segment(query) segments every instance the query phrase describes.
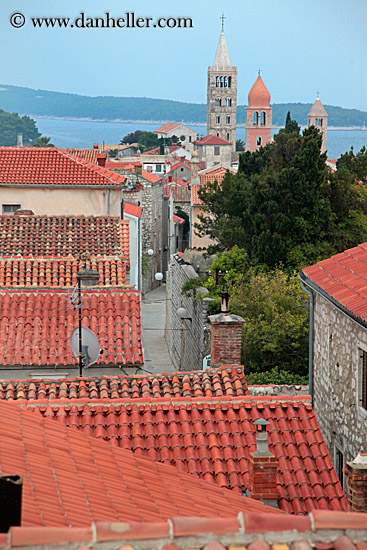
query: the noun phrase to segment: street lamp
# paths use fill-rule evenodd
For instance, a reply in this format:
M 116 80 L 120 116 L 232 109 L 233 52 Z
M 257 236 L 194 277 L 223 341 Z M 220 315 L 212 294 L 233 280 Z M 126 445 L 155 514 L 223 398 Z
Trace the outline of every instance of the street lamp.
M 86 288 L 97 285 L 99 279 L 99 275 L 98 271 L 91 269 L 83 268 L 76 276 L 77 280 L 78 298 L 79 303 L 77 307 L 79 310 L 79 333 L 78 337 L 79 347 L 79 376 L 82 377 L 83 366 L 82 345 L 82 309 L 81 288 L 82 286 Z

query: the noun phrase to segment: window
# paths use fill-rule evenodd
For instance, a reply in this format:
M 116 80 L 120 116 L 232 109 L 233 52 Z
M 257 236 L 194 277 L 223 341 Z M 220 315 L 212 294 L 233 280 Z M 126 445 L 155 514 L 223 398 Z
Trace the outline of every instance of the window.
M 257 146 L 261 146 L 261 138 L 259 135 L 256 140 L 256 144 Z
M 185 141 L 186 137 L 183 135 L 180 136 L 180 140 L 181 142 Z
M 15 211 L 22 208 L 20 204 L 3 204 L 2 207 L 2 213 L 5 214 L 14 214 Z
M 189 137 L 189 143 L 193 142 L 192 141 L 192 137 L 190 135 Z
M 226 98 L 225 101 L 225 106 L 227 106 L 231 107 L 232 105 L 232 99 L 230 98 Z
M 334 459 L 335 469 L 340 482 L 342 487 L 343 487 L 343 475 L 344 457 L 342 452 L 335 446 L 334 447 Z
M 224 87 L 227 88 L 228 86 L 228 80 L 226 75 L 224 78 Z
M 266 114 L 265 112 L 261 112 L 260 122 L 261 123 L 259 124 L 264 126 L 266 123 Z
M 259 114 L 256 110 L 253 114 L 253 125 L 258 125 Z
M 227 133 L 227 141 L 230 141 L 230 135 L 231 134 Z
M 160 164 L 156 164 L 156 172 L 162 172 L 162 165 Z
M 359 403 L 362 408 L 367 411 L 367 351 L 360 349 L 360 357 L 359 380 Z
M 220 78 L 218 75 L 216 78 L 216 87 L 219 87 L 220 85 Z
M 220 78 L 220 87 L 224 87 L 224 78 L 222 75 Z
M 214 149 L 214 155 L 216 156 L 220 155 L 220 148 L 219 146 L 215 146 Z
M 216 99 L 215 100 L 215 106 L 220 107 L 221 105 L 221 100 L 222 99 L 218 98 Z
M 231 76 L 229 76 L 228 79 L 228 86 L 230 89 L 231 85 Z
M 230 116 L 226 116 L 226 124 L 230 124 Z
M 219 124 L 220 122 L 220 116 L 216 116 L 216 123 Z

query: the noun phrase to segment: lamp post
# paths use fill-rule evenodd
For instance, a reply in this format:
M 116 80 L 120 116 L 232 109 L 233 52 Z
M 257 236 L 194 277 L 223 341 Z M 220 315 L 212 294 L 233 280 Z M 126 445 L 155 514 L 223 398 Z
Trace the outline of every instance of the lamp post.
M 83 348 L 82 343 L 82 308 L 81 287 L 89 287 L 94 286 L 98 283 L 99 277 L 99 273 L 95 270 L 91 269 L 83 268 L 77 275 L 78 300 L 79 318 L 79 332 L 78 336 L 79 350 L 79 376 L 82 377 L 83 365 L 83 357 L 82 352 Z

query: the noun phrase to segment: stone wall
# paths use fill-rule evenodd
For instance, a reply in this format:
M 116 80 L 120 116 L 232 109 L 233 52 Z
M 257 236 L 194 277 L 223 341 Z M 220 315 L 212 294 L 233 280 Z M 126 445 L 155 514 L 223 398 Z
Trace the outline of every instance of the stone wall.
M 176 370 L 188 371 L 201 369 L 203 358 L 210 353 L 210 326 L 206 321 L 208 308 L 211 299 L 207 298 L 201 299 L 195 299 L 193 290 L 189 296 L 181 295 L 181 288 L 185 282 L 198 276 L 192 266 L 184 262 L 177 254 L 171 258 L 167 275 L 166 327 L 165 335 L 170 355 Z M 176 313 L 179 307 L 184 307 L 187 311 L 187 316 L 193 320 L 181 320 Z M 197 297 L 198 290 L 195 291 Z
M 327 446 L 335 465 L 338 460 L 338 451 L 342 453 L 344 462 L 353 460 L 359 452 L 365 452 L 367 448 L 367 411 L 361 408 L 360 397 L 360 360 L 361 350 L 367 351 L 367 331 L 337 309 L 319 295 L 315 295 L 314 340 L 314 409 Z

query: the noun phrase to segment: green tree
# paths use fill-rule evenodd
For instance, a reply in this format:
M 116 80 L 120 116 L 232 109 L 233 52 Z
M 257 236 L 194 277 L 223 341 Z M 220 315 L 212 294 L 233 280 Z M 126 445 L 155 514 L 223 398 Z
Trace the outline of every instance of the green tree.
M 237 139 L 236 142 L 236 152 L 241 152 L 245 151 L 245 142 L 241 139 Z
M 48 147 L 55 147 L 54 144 L 50 143 L 50 140 L 51 138 L 44 136 L 40 136 L 42 137 L 37 138 L 34 143 L 34 147 L 39 147 L 43 148 Z
M 337 170 L 344 168 L 348 170 L 356 179 L 365 184 L 367 184 L 367 150 L 365 146 L 355 155 L 353 147 L 352 147 L 349 152 L 344 153 L 337 162 Z
M 298 135 L 300 131 L 300 128 L 296 120 L 292 120 L 290 115 L 290 111 L 288 111 L 287 114 L 285 126 L 285 133 L 291 133 L 296 132 Z
M 0 145 L 7 146 L 14 146 L 17 142 L 17 134 L 23 134 L 23 141 L 24 145 L 30 145 L 41 135 L 38 130 L 35 121 L 26 115 L 21 117 L 16 113 L 9 113 L 0 109 Z

